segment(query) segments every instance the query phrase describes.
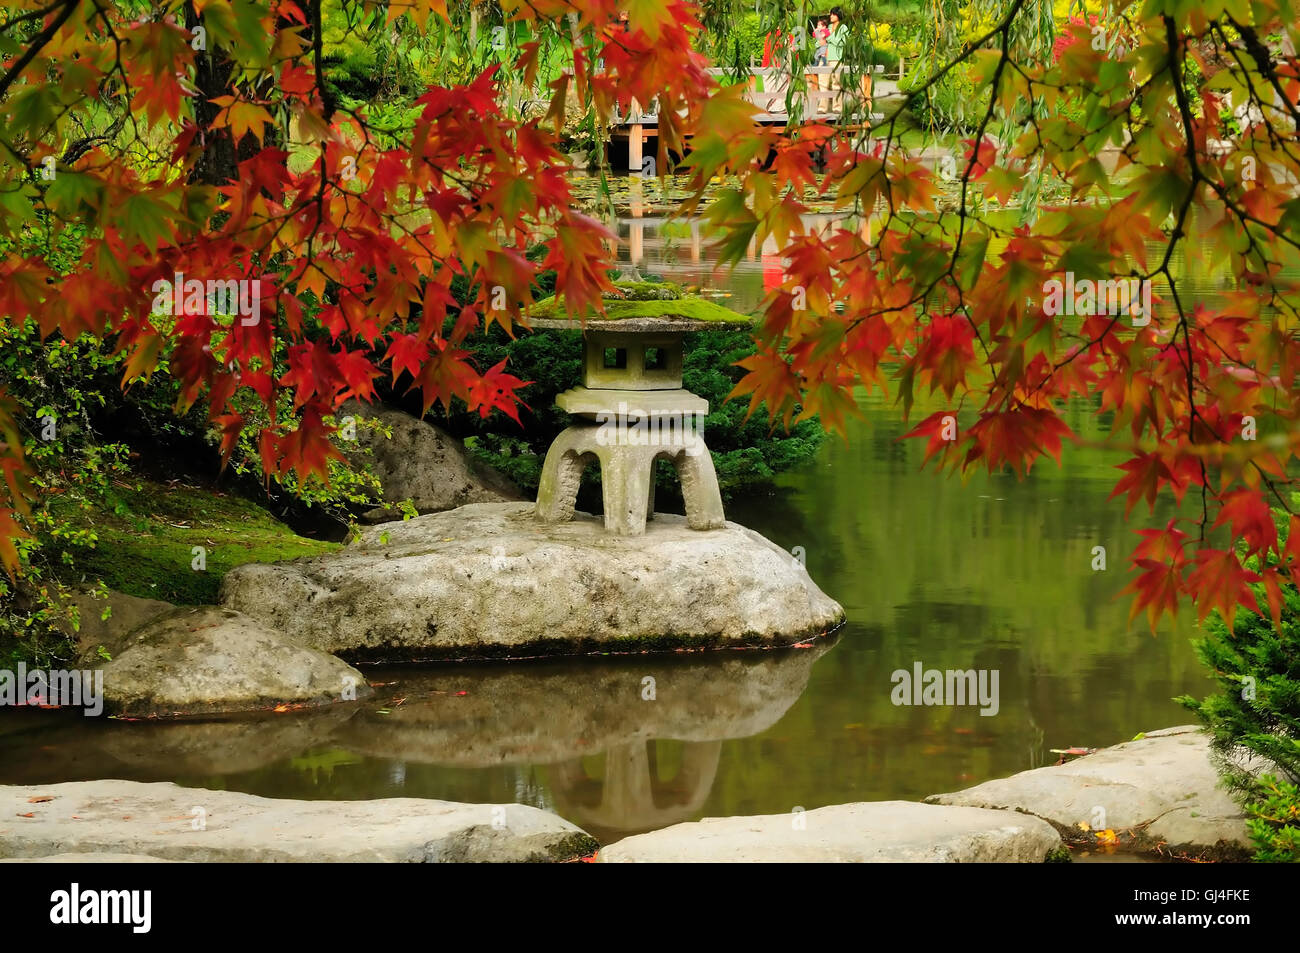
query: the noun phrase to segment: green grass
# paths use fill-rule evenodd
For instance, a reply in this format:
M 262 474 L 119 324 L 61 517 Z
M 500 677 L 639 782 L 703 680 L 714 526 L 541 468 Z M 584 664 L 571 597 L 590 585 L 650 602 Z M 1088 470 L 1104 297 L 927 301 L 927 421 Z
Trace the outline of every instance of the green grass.
M 335 551 L 340 545 L 301 537 L 253 502 L 220 491 L 177 483 L 167 485 L 136 479 L 129 487 L 115 486 L 113 508 L 85 510 L 71 505 L 64 509 L 53 503 L 57 515 L 77 527 L 93 531 L 98 538 L 94 549 L 68 549 L 72 562 L 57 571 L 66 583 L 78 583 L 102 580 L 109 588 L 132 595 L 190 605 L 215 603 L 221 579 L 233 567 L 250 562 L 272 562 Z M 192 568 L 195 546 L 205 547 L 206 568 L 202 572 Z

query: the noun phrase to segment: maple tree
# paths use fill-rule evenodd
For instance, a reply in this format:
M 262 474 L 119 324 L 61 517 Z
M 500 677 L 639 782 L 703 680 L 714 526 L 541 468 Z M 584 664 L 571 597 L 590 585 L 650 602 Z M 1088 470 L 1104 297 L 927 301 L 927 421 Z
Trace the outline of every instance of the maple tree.
M 1155 621 L 1190 596 L 1201 614 L 1254 604 L 1248 583 L 1262 582 L 1273 618 L 1300 556 L 1271 529 L 1297 448 L 1294 323 L 1300 290 L 1297 28 L 1292 0 L 1124 0 L 1066 25 L 1054 46 L 1025 42 L 1025 22 L 1051 10 L 1042 0 L 1002 0 L 991 25 L 904 94 L 905 107 L 959 71 L 979 90 L 978 121 L 956 162 L 952 200 L 928 165 L 900 145 L 899 110 L 873 121 L 848 79 L 841 121 L 757 126 L 743 84 L 718 85 L 699 52 L 700 8 L 681 0 L 501 0 L 508 21 L 536 25 L 571 17 L 572 67 L 552 82 L 545 116 L 513 119 L 502 109 L 495 69 L 463 85 L 427 89 L 414 125 L 398 147 L 383 147 L 365 115 L 339 105 L 324 79 L 320 0 L 138 3 L 103 0 L 23 0 L 0 15 L 0 317 L 70 340 L 85 333 L 110 341 L 128 359 L 124 387 L 151 374 L 165 352 L 184 409 L 201 402 L 229 454 L 250 417 L 238 409 L 250 394 L 266 409 L 256 441 L 267 474 L 323 477 L 336 450 L 331 415 L 347 398 L 370 399 L 380 375 L 421 390 L 425 407 L 458 399 L 480 413 L 513 412 L 522 382 L 504 366 L 474 368 L 462 344 L 477 328 L 524 325 L 538 272 L 554 269 L 556 291 L 576 314 L 602 307 L 613 236 L 574 207 L 561 146 L 565 112 L 575 101 L 603 121 L 632 102 L 658 102 L 658 169 L 685 172 L 691 194 L 680 207 L 716 227 L 724 264 L 771 238 L 788 263 L 784 284 L 767 298 L 736 394 L 787 423 L 815 416 L 839 428 L 862 393 L 891 393 L 909 414 L 918 385 L 950 404 L 910 430 L 940 467 L 1028 470 L 1074 438 L 1061 413 L 1069 401 L 1092 401 L 1126 455 L 1114 489 L 1127 503 L 1199 495 L 1200 516 L 1143 533 L 1133 554 L 1135 609 Z M 1155 284 L 1155 305 L 1140 323 L 1132 309 L 1064 318 L 1045 308 L 1045 286 L 1067 273 L 1095 283 L 1127 278 Z M 155 283 L 185 277 L 255 282 L 257 314 L 155 312 Z M 0 558 L 12 572 L 28 489 L 16 405 L 0 396 L 5 496 L 0 499 Z M 1208 247 L 1238 285 L 1214 303 L 1191 301 L 1176 253 L 1198 267 Z M 423 27 L 450 20 L 445 0 L 362 4 Z M 1018 221 L 1003 208 L 1027 180 L 1057 182 L 1062 194 Z M 56 269 L 41 250 L 68 229 L 84 230 L 76 262 Z M 804 217 L 814 201 L 829 199 L 846 215 L 829 229 L 810 229 Z M 524 43 L 514 67 L 532 84 L 543 50 Z M 132 162 L 111 148 L 125 126 L 143 150 Z M 468 302 L 452 294 L 453 279 L 471 288 Z M 87 119 L 109 113 L 112 134 Z
M 917 385 L 951 404 L 916 424 L 907 436 L 927 440 L 926 460 L 958 472 L 975 466 L 1026 473 L 1043 454 L 1058 458 L 1064 441 L 1076 439 L 1062 415 L 1067 402 L 1089 401 L 1092 412 L 1109 418 L 1113 446 L 1124 453 L 1114 494 L 1134 502 L 1199 495 L 1199 513 L 1143 532 L 1132 555 L 1134 614 L 1145 611 L 1152 625 L 1190 597 L 1201 619 L 1217 607 L 1231 626 L 1237 605 L 1257 607 L 1250 584 L 1260 582 L 1267 598 L 1259 610 L 1278 623 L 1284 582 L 1300 579 L 1300 549 L 1279 545 L 1271 508 L 1291 509 L 1285 488 L 1297 446 L 1295 321 L 1300 279 L 1297 126 L 1300 89 L 1295 8 L 1289 1 L 1191 3 L 1168 0 L 1111 4 L 1100 18 L 1074 18 L 1045 57 L 1019 31 L 1043 4 L 1010 0 L 995 23 L 905 97 L 913 101 L 951 70 L 968 70 L 983 98 L 977 124 L 955 164 L 956 208 L 943 208 L 939 177 L 896 142 L 897 111 L 864 130 L 805 125 L 795 132 L 764 130 L 739 165 L 717 146 L 698 164 L 699 174 L 738 173 L 741 183 L 719 201 L 719 222 L 745 238 L 775 236 L 790 261 L 786 284 L 768 301 L 759 346 L 738 389 L 785 419 L 814 413 L 833 424 L 854 411 L 858 391 L 894 393 L 908 412 Z M 1092 283 L 1136 280 L 1155 297 L 1149 315 L 1127 307 L 1065 319 L 1046 308 L 1048 284 L 1068 274 Z M 871 222 L 866 232 L 852 221 L 818 234 L 799 227 L 804 186 L 835 197 Z M 1017 222 L 1004 208 L 1021 183 L 1045 176 L 1060 184 L 1064 200 L 1040 203 L 1036 216 Z M 1236 286 L 1215 302 L 1193 301 L 1175 254 L 1193 268 L 1223 267 Z M 823 153 L 828 174 L 816 175 L 813 158 Z
M 505 117 L 497 101 L 493 70 L 458 88 L 431 88 L 415 102 L 421 110 L 404 148 L 381 148 L 363 115 L 340 108 L 324 78 L 320 2 L 116 3 L 99 0 L 40 1 L 8 6 L 0 25 L 3 190 L 0 194 L 0 313 L 12 325 L 34 320 L 44 335 L 103 337 L 128 357 L 123 387 L 151 374 L 164 351 L 179 385 L 178 411 L 202 400 L 229 456 L 247 418 L 236 409 L 236 395 L 256 394 L 269 418 L 256 441 L 267 474 L 323 477 L 336 450 L 328 418 L 346 398 L 371 398 L 380 373 L 409 378 L 428 406 L 458 398 L 480 413 L 514 410 L 520 380 L 500 366 L 477 370 L 459 345 L 471 331 L 495 320 L 508 327 L 518 320 L 539 270 L 554 269 L 556 289 L 573 311 L 583 314 L 609 287 L 610 233 L 575 209 L 554 129 Z M 600 113 L 657 97 L 684 120 L 664 122 L 662 149 L 680 148 L 684 128 L 708 101 L 703 59 L 689 53 L 695 22 L 684 3 L 653 4 L 632 36 L 617 27 L 615 2 L 552 2 L 504 5 L 514 19 L 529 21 L 578 14 L 574 27 L 585 39 L 561 81 L 549 122 L 559 126 L 570 81 Z M 0 557 L 12 571 L 27 489 L 17 417 L 23 410 L 0 397 L 8 507 L 0 507 Z M 216 314 L 200 299 L 176 313 L 158 314 L 157 283 L 222 280 L 254 285 L 255 314 Z M 154 161 L 125 161 L 110 135 L 83 135 L 106 106 L 129 121 L 135 142 L 151 147 Z M 68 229 L 84 230 L 77 261 L 55 271 L 42 254 Z M 406 14 L 419 26 L 447 13 L 442 1 L 384 4 L 389 21 Z M 535 68 L 538 43 L 520 54 L 523 72 Z M 458 277 L 474 289 L 468 304 L 452 294 Z M 549 251 L 539 263 L 524 255 L 536 243 Z M 305 150 L 313 161 L 294 171 L 292 157 Z M 283 394 L 291 395 L 293 416 L 278 414 Z

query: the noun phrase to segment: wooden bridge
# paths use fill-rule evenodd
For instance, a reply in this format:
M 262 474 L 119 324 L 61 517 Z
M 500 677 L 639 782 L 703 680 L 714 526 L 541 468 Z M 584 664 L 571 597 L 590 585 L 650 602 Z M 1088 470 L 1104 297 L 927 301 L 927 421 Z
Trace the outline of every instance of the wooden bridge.
M 791 73 L 784 67 L 760 67 L 748 70 L 746 98 L 755 107 L 754 120 L 763 125 L 785 125 L 791 120 L 787 100 L 790 90 Z M 803 72 L 806 88 L 795 93 L 795 100 L 799 105 L 798 113 L 802 119 L 835 122 L 841 118 L 842 99 L 841 76 L 846 72 L 839 66 L 806 67 Z M 635 174 L 653 173 L 653 164 L 645 156 L 645 147 L 649 139 L 657 137 L 658 116 L 656 103 L 644 109 L 634 100 L 627 116 L 618 116 L 611 135 L 614 141 L 626 140 L 628 149 L 628 172 Z M 884 78 L 882 66 L 877 66 L 869 82 L 863 77 L 863 93 L 869 110 L 872 100 L 897 94 L 897 78 Z M 725 84 L 735 74 L 715 67 L 707 71 Z

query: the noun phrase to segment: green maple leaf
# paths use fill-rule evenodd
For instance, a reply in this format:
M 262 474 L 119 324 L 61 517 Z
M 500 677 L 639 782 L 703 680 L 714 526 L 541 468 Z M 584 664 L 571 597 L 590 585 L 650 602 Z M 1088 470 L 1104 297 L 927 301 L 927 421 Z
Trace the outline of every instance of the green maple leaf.
M 173 222 L 176 217 L 176 210 L 148 194 L 135 194 L 128 197 L 120 207 L 118 218 L 123 236 L 128 239 L 135 239 L 152 249 L 173 240 Z

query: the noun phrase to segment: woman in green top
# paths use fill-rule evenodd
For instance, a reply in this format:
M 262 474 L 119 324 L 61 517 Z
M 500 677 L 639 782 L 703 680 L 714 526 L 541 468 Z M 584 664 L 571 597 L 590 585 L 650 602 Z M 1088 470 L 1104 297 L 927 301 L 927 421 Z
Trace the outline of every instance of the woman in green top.
M 842 61 L 844 52 L 848 37 L 848 30 L 843 21 L 841 8 L 837 6 L 830 11 L 830 31 L 827 46 L 827 60 L 829 65 L 836 65 Z
M 843 16 L 841 8 L 837 6 L 832 8 L 829 15 L 830 29 L 827 44 L 827 64 L 834 68 L 838 68 L 843 60 L 848 37 L 847 27 L 843 21 Z M 837 69 L 829 78 L 828 88 L 842 90 L 843 86 Z M 836 95 L 831 104 L 831 108 L 837 110 L 841 108 L 840 97 Z

